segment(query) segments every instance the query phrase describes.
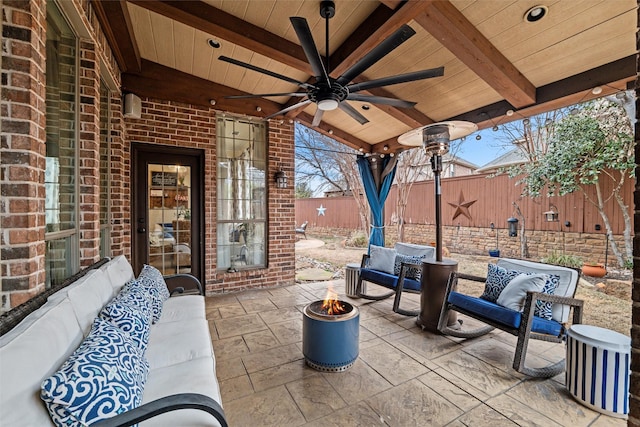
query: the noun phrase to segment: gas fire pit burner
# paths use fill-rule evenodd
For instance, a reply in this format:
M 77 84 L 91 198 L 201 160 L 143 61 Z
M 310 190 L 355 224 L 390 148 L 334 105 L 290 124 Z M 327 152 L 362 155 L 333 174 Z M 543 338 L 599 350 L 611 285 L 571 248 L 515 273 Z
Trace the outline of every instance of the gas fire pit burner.
M 325 372 L 342 372 L 351 367 L 357 358 L 359 351 L 359 312 L 358 308 L 347 302 L 336 299 L 327 307 L 327 300 L 314 301 L 306 306 L 303 313 L 303 353 L 307 365 L 317 370 Z

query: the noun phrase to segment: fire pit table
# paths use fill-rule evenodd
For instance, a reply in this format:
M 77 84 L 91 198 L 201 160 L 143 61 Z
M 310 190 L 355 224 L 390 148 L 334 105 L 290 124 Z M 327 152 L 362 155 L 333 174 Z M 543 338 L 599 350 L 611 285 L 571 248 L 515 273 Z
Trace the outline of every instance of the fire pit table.
M 348 302 L 337 300 L 337 294 L 335 299 L 328 299 L 312 302 L 305 307 L 303 313 L 303 353 L 307 365 L 317 370 L 325 372 L 343 372 L 352 366 L 359 354 L 359 309 Z

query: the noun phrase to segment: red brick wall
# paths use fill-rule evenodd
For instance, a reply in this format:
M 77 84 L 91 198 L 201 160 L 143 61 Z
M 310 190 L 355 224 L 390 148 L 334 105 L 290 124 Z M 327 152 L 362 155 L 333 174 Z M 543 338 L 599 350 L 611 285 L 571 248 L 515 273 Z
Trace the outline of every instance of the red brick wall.
M 44 290 L 45 276 L 45 217 L 44 213 L 45 195 L 44 181 L 45 161 L 45 116 L 46 80 L 45 76 L 46 0 L 2 2 L 2 47 L 0 113 L 1 120 L 0 191 L 0 273 L 2 281 L 0 312 L 16 306 Z M 100 73 L 107 69 L 109 80 L 119 86 L 119 70 L 88 2 L 64 2 L 65 10 L 74 9 L 77 16 L 94 39 L 84 37 L 80 45 L 79 90 L 80 95 L 79 148 L 79 221 L 81 265 L 85 266 L 97 261 L 99 254 L 98 202 L 99 192 L 98 156 L 99 136 L 99 85 Z M 128 221 L 128 209 L 122 201 L 128 200 L 128 180 L 123 179 L 128 166 L 121 162 L 124 143 L 121 121 L 119 90 L 113 93 L 112 172 L 113 183 L 112 206 L 114 228 L 112 253 L 116 255 L 130 252 L 130 240 L 121 224 Z
M 286 121 L 270 121 L 268 136 L 269 156 L 268 169 L 268 203 L 269 207 L 268 228 L 268 263 L 267 268 L 244 270 L 233 273 L 217 269 L 216 222 L 217 215 L 216 196 L 216 113 L 213 109 L 145 98 L 142 102 L 142 113 L 140 119 L 125 118 L 127 147 L 133 142 L 137 142 L 194 148 L 203 150 L 205 159 L 204 172 L 204 196 L 205 240 L 204 245 L 205 285 L 207 293 L 231 292 L 252 288 L 275 286 L 293 283 L 295 274 L 294 245 L 294 187 L 291 182 L 287 189 L 277 189 L 272 177 L 281 166 L 290 178 L 294 173 L 294 156 L 293 125 Z M 128 151 L 124 156 L 128 163 L 130 154 Z
M 45 92 L 44 79 L 45 62 L 44 51 L 46 20 L 45 3 L 5 2 L 2 15 L 3 39 L 0 107 L 2 124 L 0 167 L 0 230 L 0 264 L 2 280 L 2 309 L 18 305 L 44 289 L 44 233 L 45 229 L 44 204 L 44 171 L 45 163 L 44 128 L 45 124 L 44 105 Z

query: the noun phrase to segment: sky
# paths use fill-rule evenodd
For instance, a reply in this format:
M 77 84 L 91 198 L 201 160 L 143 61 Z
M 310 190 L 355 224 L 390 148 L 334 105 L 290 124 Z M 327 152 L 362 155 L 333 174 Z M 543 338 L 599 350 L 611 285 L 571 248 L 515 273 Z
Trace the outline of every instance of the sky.
M 482 166 L 497 158 L 514 147 L 505 147 L 505 143 L 500 141 L 502 134 L 501 130 L 495 131 L 489 128 L 477 132 L 466 137 L 464 141 L 456 141 L 452 142 L 452 147 L 451 152 L 457 156 L 478 166 Z M 480 135 L 481 139 L 477 140 L 475 135 Z

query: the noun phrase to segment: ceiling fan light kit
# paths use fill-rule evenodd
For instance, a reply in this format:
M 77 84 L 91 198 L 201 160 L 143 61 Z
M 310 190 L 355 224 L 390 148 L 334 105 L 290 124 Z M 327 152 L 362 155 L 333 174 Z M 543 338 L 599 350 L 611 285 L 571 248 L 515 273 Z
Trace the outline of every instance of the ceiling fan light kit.
M 239 95 L 224 97 L 228 99 L 242 99 L 289 96 L 302 98 L 302 100 L 266 117 L 268 119 L 305 106 L 313 102 L 317 107 L 311 126 L 318 126 L 322 120 L 324 112 L 339 109 L 361 124 L 368 124 L 368 119 L 346 101 L 353 101 L 385 105 L 401 108 L 413 108 L 417 103 L 398 99 L 357 93 L 365 90 L 441 76 L 445 73 L 443 67 L 413 72 L 356 83 L 350 83 L 356 78 L 415 34 L 414 30 L 407 25 L 403 25 L 369 52 L 337 78 L 330 77 L 331 68 L 329 62 L 329 21 L 335 14 L 335 2 L 325 0 L 320 3 L 320 16 L 325 19 L 326 35 L 326 56 L 324 61 L 317 48 L 306 19 L 302 17 L 289 17 L 301 46 L 314 74 L 315 80 L 313 84 L 297 80 L 275 72 L 224 56 L 220 56 L 219 60 L 264 74 L 299 86 L 300 90 L 295 92 Z

